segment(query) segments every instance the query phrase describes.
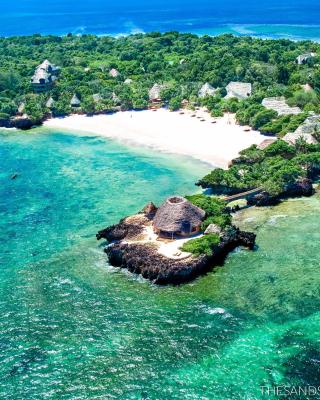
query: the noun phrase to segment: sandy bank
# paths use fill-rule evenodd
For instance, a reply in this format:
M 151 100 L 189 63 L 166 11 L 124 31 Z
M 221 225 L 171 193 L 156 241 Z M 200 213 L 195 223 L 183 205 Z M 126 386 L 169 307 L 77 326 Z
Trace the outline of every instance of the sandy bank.
M 80 132 L 92 133 L 132 144 L 151 147 L 161 151 L 189 156 L 215 166 L 227 167 L 229 161 L 236 157 L 241 150 L 248 147 L 252 144 L 260 144 L 266 137 L 255 131 L 246 132 L 243 127 L 236 124 L 233 115 L 226 115 L 222 118 L 214 119 L 207 112 L 200 110 L 195 112 L 187 111 L 183 113 L 161 109 L 156 111 L 126 112 L 120 112 L 110 115 L 98 115 L 90 117 L 83 115 L 74 115 L 64 118 L 57 118 L 46 121 L 44 125 L 48 127 L 59 128 Z

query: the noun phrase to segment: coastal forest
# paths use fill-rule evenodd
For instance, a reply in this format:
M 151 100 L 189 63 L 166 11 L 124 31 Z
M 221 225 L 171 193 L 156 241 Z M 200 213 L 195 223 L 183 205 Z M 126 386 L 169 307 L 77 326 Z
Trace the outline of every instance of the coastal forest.
M 320 55 L 320 45 L 309 41 L 295 42 L 288 40 L 267 40 L 227 35 L 215 37 L 170 32 L 162 34 L 156 32 L 122 37 L 99 37 L 92 35 L 40 36 L 0 38 L 0 117 L 4 119 L 21 114 L 28 115 L 35 124 L 49 115 L 60 116 L 75 112 L 70 103 L 74 94 L 81 103 L 78 112 L 93 113 L 133 109 L 139 110 L 148 108 L 150 90 L 154 84 L 161 85 L 161 100 L 174 111 L 187 101 L 190 107 L 205 105 L 214 116 L 219 116 L 226 112 L 236 112 L 239 123 L 248 124 L 265 133 L 282 136 L 300 124 L 305 114 L 278 117 L 274 112 L 263 107 L 260 102 L 266 97 L 284 96 L 290 106 L 298 106 L 306 113 L 320 110 L 319 96 L 320 82 L 320 57 L 314 56 L 301 65 L 296 62 L 298 55 L 310 52 Z M 30 82 L 37 66 L 46 59 L 59 67 L 59 73 L 53 87 L 43 93 L 35 93 Z M 244 100 L 233 98 L 225 99 L 226 92 L 225 87 L 232 81 L 252 83 L 252 96 Z M 199 89 L 206 83 L 216 89 L 213 96 L 199 97 Z M 304 88 L 305 84 L 311 87 L 307 92 Z M 52 99 L 49 108 L 48 99 Z

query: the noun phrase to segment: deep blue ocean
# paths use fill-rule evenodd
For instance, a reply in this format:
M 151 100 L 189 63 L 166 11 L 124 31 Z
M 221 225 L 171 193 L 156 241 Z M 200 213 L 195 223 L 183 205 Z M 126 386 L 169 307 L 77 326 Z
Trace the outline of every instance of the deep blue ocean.
M 63 35 L 68 33 L 81 34 L 85 33 L 118 35 L 141 32 L 175 30 L 200 34 L 210 34 L 214 35 L 227 32 L 239 35 L 249 35 L 275 38 L 282 37 L 296 39 L 320 39 L 320 7 L 319 0 L 245 0 L 241 1 L 235 0 L 160 0 L 151 1 L 143 0 L 124 0 L 117 2 L 102 0 L 57 0 L 53 1 L 25 0 L 18 0 L 14 2 L 6 0 L 0 0 L 1 9 L 0 20 L 0 35 L 4 36 L 21 35 L 29 35 L 34 33 Z

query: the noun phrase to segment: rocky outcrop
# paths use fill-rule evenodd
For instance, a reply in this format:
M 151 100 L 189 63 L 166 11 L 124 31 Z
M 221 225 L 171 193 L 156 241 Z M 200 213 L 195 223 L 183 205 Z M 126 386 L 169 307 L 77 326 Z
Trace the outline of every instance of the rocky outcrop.
M 131 239 L 136 237 L 142 233 L 144 228 L 141 223 L 127 222 L 127 218 L 123 218 L 118 224 L 110 226 L 103 230 L 99 231 L 96 235 L 97 240 L 105 239 L 109 242 L 118 241 L 125 239 Z
M 0 116 L 0 127 L 9 128 L 15 128 L 23 130 L 27 130 L 32 128 L 35 124 L 30 118 L 26 117 L 16 117 L 11 119 L 9 118 L 1 118 Z
M 190 281 L 201 275 L 206 273 L 211 270 L 216 266 L 222 265 L 227 255 L 237 247 L 243 246 L 253 250 L 255 243 L 255 234 L 241 231 L 234 227 L 230 228 L 227 233 L 222 234 L 220 244 L 212 248 L 213 253 L 212 256 L 202 255 L 198 257 L 191 256 L 183 259 L 172 259 L 159 254 L 154 244 L 145 243 L 129 242 L 121 239 L 128 239 L 127 234 L 136 233 L 137 226 L 128 224 L 123 219 L 120 223 L 98 233 L 97 238 L 105 238 L 112 243 L 105 248 L 105 251 L 108 256 L 110 264 L 116 267 L 128 269 L 132 273 L 140 274 L 145 278 L 159 285 L 173 284 L 176 285 Z
M 307 178 L 302 178 L 291 184 L 287 185 L 286 190 L 280 194 L 276 196 L 271 196 L 268 192 L 264 191 L 248 199 L 248 205 L 251 206 L 255 205 L 256 206 L 270 206 L 278 204 L 283 199 L 305 196 L 310 196 L 314 194 L 314 190 L 312 180 Z

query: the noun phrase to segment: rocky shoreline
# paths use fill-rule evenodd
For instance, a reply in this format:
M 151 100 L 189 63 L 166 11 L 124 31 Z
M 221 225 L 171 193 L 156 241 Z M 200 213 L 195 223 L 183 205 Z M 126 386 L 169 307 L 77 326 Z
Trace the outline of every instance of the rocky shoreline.
M 253 251 L 256 237 L 255 233 L 245 232 L 233 226 L 223 233 L 219 244 L 212 247 L 212 256 L 202 255 L 197 257 L 190 254 L 188 257 L 181 259 L 173 259 L 165 256 L 159 253 L 154 243 L 143 243 L 133 240 L 143 233 L 144 224 L 152 221 L 152 215 L 143 212 L 136 215 L 132 222 L 132 217 L 124 218 L 117 224 L 98 232 L 96 236 L 98 240 L 105 239 L 110 243 L 105 248 L 110 264 L 115 267 L 124 268 L 128 269 L 131 273 L 139 274 L 144 278 L 149 280 L 156 284 L 161 285 L 171 284 L 176 285 L 188 282 L 210 271 L 216 267 L 223 265 L 224 261 L 228 254 L 241 245 Z

